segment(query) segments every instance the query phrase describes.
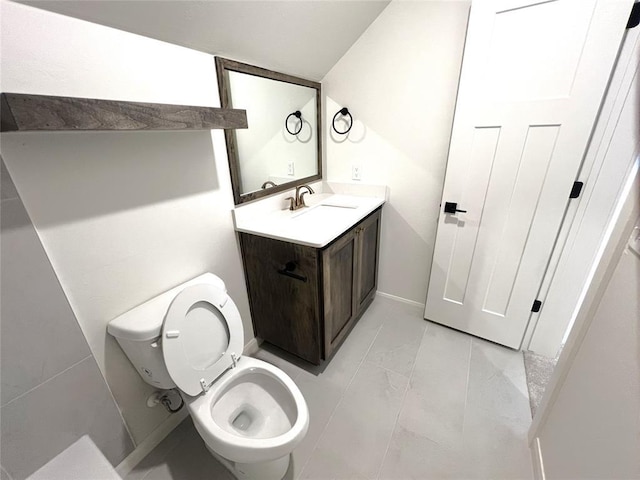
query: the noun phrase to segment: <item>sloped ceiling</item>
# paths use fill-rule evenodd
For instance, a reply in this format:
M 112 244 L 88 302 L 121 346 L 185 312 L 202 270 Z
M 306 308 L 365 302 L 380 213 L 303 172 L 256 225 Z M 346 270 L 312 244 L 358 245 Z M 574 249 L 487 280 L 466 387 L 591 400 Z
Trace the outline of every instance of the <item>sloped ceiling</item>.
M 18 2 L 27 5 L 138 34 L 216 55 L 222 56 L 314 80 L 321 80 L 388 4 L 389 0 L 317 0 L 259 1 L 245 0 L 223 1 L 197 1 L 185 0 L 163 1 L 134 0 L 31 0 Z

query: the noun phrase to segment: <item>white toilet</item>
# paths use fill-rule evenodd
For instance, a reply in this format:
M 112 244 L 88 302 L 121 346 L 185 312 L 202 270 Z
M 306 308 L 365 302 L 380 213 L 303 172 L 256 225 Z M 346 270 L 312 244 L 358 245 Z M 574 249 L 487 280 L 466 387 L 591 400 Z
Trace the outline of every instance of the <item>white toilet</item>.
M 287 471 L 290 454 L 307 433 L 310 415 L 305 400 L 295 383 L 281 369 L 260 360 L 242 356 L 244 341 L 242 322 L 237 307 L 228 295 L 223 280 L 209 272 L 169 291 L 112 320 L 108 326 L 108 332 L 115 337 L 139 373 L 146 382 L 160 389 L 179 388 L 198 431 L 210 451 L 239 479 L 281 479 Z

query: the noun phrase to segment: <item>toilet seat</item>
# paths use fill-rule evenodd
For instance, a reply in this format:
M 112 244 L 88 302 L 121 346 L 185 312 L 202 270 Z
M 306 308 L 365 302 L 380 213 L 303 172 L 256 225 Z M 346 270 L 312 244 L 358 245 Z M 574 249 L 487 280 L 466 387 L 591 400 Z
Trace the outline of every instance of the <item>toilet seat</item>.
M 236 363 L 242 353 L 244 345 L 243 327 L 239 312 L 224 290 L 210 284 L 197 284 L 185 288 L 174 299 L 167 311 L 163 325 L 162 336 L 162 348 L 165 363 L 170 376 L 178 387 L 187 394 L 195 396 L 207 391 L 216 379 Z

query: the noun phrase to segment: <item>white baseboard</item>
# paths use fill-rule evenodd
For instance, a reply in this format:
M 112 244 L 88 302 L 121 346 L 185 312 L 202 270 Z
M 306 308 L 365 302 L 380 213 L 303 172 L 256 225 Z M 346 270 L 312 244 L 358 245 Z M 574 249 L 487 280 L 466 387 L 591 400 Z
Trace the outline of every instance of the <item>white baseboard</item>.
M 533 471 L 535 480 L 545 480 L 545 476 L 543 459 L 540 444 L 539 438 L 536 437 L 530 447 L 532 458 Z
M 390 294 L 379 291 L 375 294 L 381 297 L 386 298 L 407 304 L 424 309 L 425 308 L 425 304 Z
M 170 416 L 161 424 L 130 453 L 116 468 L 116 472 L 123 478 L 131 472 L 138 464 L 145 457 L 164 439 L 188 416 L 188 412 L 186 406 L 178 412 Z
M 243 354 L 246 355 L 251 355 L 257 352 L 259 348 L 259 344 L 256 338 L 254 338 L 245 344 Z

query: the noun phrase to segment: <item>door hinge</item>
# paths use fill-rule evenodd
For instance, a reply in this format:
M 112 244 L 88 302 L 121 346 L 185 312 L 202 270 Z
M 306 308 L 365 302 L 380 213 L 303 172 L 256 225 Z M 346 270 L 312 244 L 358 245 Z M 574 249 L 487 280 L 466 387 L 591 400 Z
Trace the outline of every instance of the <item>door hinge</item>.
M 541 308 L 542 303 L 541 301 L 536 299 L 533 304 L 532 308 L 531 309 L 532 312 L 539 312 Z
M 571 199 L 577 198 L 580 196 L 584 183 L 579 181 L 575 181 L 573 185 L 569 197 Z
M 636 2 L 633 6 L 630 15 L 626 28 L 629 29 L 633 28 L 639 25 L 640 23 L 640 3 Z

